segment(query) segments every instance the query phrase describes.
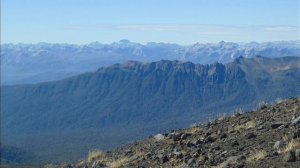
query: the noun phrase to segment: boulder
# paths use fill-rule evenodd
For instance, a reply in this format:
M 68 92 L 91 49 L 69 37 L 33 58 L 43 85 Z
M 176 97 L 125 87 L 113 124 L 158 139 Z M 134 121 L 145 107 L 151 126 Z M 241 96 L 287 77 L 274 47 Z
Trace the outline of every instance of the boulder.
M 283 160 L 287 162 L 292 162 L 296 161 L 296 158 L 294 153 L 292 152 L 287 152 L 284 156 Z
M 161 134 L 156 134 L 154 137 L 155 140 L 158 141 L 164 140 L 165 136 Z
M 300 149 L 296 149 L 295 153 L 295 157 L 297 161 L 300 161 Z

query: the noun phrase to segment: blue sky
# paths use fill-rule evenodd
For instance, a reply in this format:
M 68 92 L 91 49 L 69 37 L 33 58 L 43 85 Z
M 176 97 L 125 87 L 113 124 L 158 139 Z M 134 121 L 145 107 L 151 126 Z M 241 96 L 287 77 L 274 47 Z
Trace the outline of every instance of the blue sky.
M 189 44 L 197 42 L 205 42 L 232 41 L 236 42 L 294 40 L 300 40 L 299 26 L 300 14 L 299 0 L 1 0 L 1 43 L 35 43 L 40 42 L 63 43 L 71 43 L 82 44 L 97 41 L 104 43 L 109 43 L 123 39 L 128 39 L 132 41 L 144 43 L 152 41 L 157 42 L 167 42 L 183 44 Z

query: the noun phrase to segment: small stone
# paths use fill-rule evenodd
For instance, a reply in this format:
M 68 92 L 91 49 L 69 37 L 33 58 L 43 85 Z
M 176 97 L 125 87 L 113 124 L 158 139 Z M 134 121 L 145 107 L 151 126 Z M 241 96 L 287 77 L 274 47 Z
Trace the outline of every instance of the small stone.
M 199 139 L 197 140 L 192 140 L 191 143 L 192 144 L 196 146 L 202 144 L 203 142 L 203 141 Z
M 160 156 L 160 158 L 159 158 L 162 163 L 168 162 L 169 160 L 167 156 Z
M 277 150 L 280 149 L 281 145 L 282 147 L 281 141 L 276 141 L 273 147 L 273 148 Z
M 228 151 L 223 151 L 220 155 L 223 157 Z
M 234 140 L 231 144 L 231 146 L 238 146 L 239 144 L 237 140 Z
M 256 135 L 253 133 L 247 133 L 246 136 L 247 140 L 248 139 L 256 138 Z
M 220 139 L 224 139 L 227 138 L 227 134 L 223 133 L 220 135 Z
M 187 163 L 188 165 L 192 165 L 194 163 L 194 159 L 192 158 L 190 159 L 189 159 Z
M 179 133 L 175 133 L 172 137 L 173 140 L 175 141 L 179 141 L 181 138 L 181 134 Z
M 259 108 L 262 110 L 267 108 L 267 105 L 263 105 Z
M 245 156 L 241 155 L 237 156 L 233 156 L 229 157 L 226 161 L 222 163 L 223 167 L 232 167 L 232 165 L 237 163 L 237 165 L 244 165 L 240 162 L 245 159 Z
M 180 159 L 183 158 L 183 154 L 176 149 L 175 148 L 173 154 L 175 155 L 176 159 Z
M 207 159 L 208 161 L 208 157 L 203 155 L 202 154 L 199 158 L 199 162 L 202 163 L 204 163 Z
M 300 149 L 296 149 L 295 154 L 296 160 L 300 161 Z
M 291 121 L 291 124 L 296 127 L 300 125 L 300 116 L 296 118 Z
M 277 123 L 272 123 L 271 126 L 272 129 L 275 129 L 285 124 L 286 123 L 279 122 L 275 122 Z
M 125 155 L 129 155 L 132 154 L 132 151 L 129 149 L 128 148 L 125 152 Z
M 217 135 L 219 135 L 224 131 L 220 129 L 220 130 L 217 131 Z
M 205 133 L 205 137 L 207 137 L 211 135 L 211 131 L 210 133 L 209 131 Z
M 220 150 L 221 149 L 220 146 L 216 146 L 216 147 L 211 148 L 214 150 Z
M 296 161 L 296 158 L 293 152 L 287 152 L 284 157 L 283 160 L 287 162 L 292 162 Z
M 209 136 L 205 139 L 205 143 L 211 143 L 215 141 L 215 139 L 213 137 Z
M 180 139 L 183 140 L 192 135 L 190 134 L 183 134 L 185 133 L 181 134 Z
M 261 130 L 264 129 L 264 125 L 260 125 L 257 129 L 257 130 Z
M 63 166 L 63 168 L 72 168 L 74 167 L 70 164 L 66 164 L 68 165 Z
M 95 161 L 94 163 L 93 161 L 92 168 L 104 168 L 107 166 L 99 161 Z
M 151 152 L 148 152 L 146 155 L 147 158 L 151 158 L 152 154 Z
M 294 139 L 299 138 L 300 138 L 300 129 L 296 129 L 298 130 L 295 130 L 293 137 Z
M 271 153 L 271 156 L 278 156 L 280 154 L 276 151 L 275 151 Z

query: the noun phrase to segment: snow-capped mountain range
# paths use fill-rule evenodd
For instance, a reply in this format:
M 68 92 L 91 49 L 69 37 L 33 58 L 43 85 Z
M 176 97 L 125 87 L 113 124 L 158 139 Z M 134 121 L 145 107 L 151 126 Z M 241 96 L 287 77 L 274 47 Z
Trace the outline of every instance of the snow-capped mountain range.
M 222 41 L 218 43 L 196 43 L 192 45 L 182 45 L 167 43 L 148 43 L 144 45 L 126 40 L 122 40 L 109 44 L 103 44 L 96 42 L 84 45 L 39 43 L 37 44 L 1 44 L 1 84 L 17 84 L 42 82 L 60 79 L 77 74 L 90 71 L 94 71 L 100 67 L 118 63 L 123 63 L 132 60 L 144 62 L 163 60 L 171 60 L 190 61 L 195 63 L 208 64 L 216 62 L 226 63 L 232 61 L 239 56 L 248 57 L 253 57 L 258 55 L 266 57 L 300 56 L 300 41 L 285 41 L 257 43 L 258 42 L 241 43 L 226 42 Z

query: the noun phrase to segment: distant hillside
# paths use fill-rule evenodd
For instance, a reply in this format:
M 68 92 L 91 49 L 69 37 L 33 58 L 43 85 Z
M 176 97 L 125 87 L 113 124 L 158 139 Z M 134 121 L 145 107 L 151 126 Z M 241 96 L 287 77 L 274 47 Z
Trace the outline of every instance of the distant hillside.
M 210 43 L 203 44 L 199 43 L 191 45 L 183 46 L 175 44 L 161 43 L 148 43 L 144 45 L 138 43 L 134 43 L 127 40 L 123 40 L 110 44 L 92 43 L 85 45 L 59 44 L 37 43 L 39 44 L 5 44 L 1 45 L 1 70 L 2 84 L 14 84 L 35 83 L 56 80 L 71 76 L 85 72 L 94 71 L 101 66 L 107 66 L 116 63 L 124 63 L 130 60 L 135 60 L 143 62 L 147 62 L 158 61 L 162 59 L 171 60 L 190 61 L 194 63 L 211 64 L 215 62 L 226 63 L 231 62 L 236 58 L 240 56 L 249 57 L 253 57 L 259 55 L 272 58 L 282 56 L 300 56 L 300 41 L 292 41 L 272 42 L 258 43 L 254 42 L 248 43 L 234 43 L 230 42 Z
M 209 65 L 194 64 L 190 62 L 170 61 L 161 61 L 149 63 L 131 62 L 124 64 L 118 64 L 105 68 L 100 68 L 97 72 L 87 73 L 58 81 L 29 85 L 1 86 L 2 129 L 3 137 L 5 143 L 25 149 L 36 154 L 44 160 L 59 161 L 78 158 L 85 155 L 89 149 L 100 148 L 106 150 L 150 135 L 159 132 L 185 127 L 195 122 L 203 121 L 225 112 L 231 112 L 239 108 L 248 109 L 254 108 L 262 101 L 270 102 L 279 98 L 300 97 L 300 57 L 267 58 L 259 57 L 248 59 L 240 57 L 231 63 L 225 64 L 216 63 Z
M 0 151 L 0 157 L 1 161 L 0 163 L 4 164 L 19 163 L 30 163 L 35 161 L 39 158 L 36 158 L 33 154 L 23 150 L 23 149 L 18 148 L 10 146 L 4 145 L 1 142 Z
M 90 168 L 94 167 L 127 168 L 134 168 L 139 167 L 143 168 L 150 167 L 178 167 L 187 168 L 191 167 L 208 168 L 251 168 L 255 167 L 264 168 L 276 167 L 281 168 L 285 167 L 292 168 L 298 168 L 300 164 L 300 99 L 295 98 L 280 102 L 274 105 L 269 106 L 263 105 L 255 111 L 244 113 L 237 113 L 231 116 L 224 116 L 199 125 L 195 125 L 186 129 L 175 130 L 171 132 L 163 134 L 158 134 L 147 139 L 130 144 L 106 153 L 97 150 L 90 152 L 86 159 L 82 161 L 68 164 L 48 165 L 49 168 L 76 167 L 83 167 Z

